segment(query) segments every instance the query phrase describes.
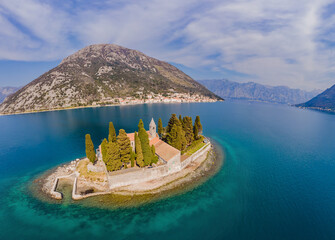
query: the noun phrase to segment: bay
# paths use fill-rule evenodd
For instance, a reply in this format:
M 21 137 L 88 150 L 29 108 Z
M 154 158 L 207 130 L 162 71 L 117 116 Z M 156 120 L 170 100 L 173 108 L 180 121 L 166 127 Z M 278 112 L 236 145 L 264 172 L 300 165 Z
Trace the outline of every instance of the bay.
M 0 239 L 163 239 L 335 239 L 335 114 L 295 108 L 283 105 L 244 102 L 240 101 L 216 102 L 218 103 L 151 104 L 80 109 L 9 116 L 0 116 Z M 116 129 L 124 128 L 128 132 L 135 131 L 140 117 L 147 127 L 152 117 L 157 121 L 160 116 L 166 125 L 171 113 L 200 117 L 204 128 L 204 134 L 214 140 L 224 151 L 224 164 L 218 173 L 202 185 L 188 192 L 135 208 L 123 209 L 102 209 L 85 207 L 79 204 L 54 204 L 41 201 L 30 194 L 27 184 L 39 174 L 60 164 L 85 155 L 84 142 L 84 134 L 90 133 L 96 147 L 107 134 L 109 121 L 113 121 Z

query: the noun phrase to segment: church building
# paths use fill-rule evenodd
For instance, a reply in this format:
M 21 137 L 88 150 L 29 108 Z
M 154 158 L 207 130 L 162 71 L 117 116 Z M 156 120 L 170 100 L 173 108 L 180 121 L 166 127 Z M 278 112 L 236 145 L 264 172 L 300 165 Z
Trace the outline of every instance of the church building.
M 172 171 L 176 171 L 180 170 L 181 153 L 179 150 L 173 147 L 160 139 L 157 133 L 156 125 L 153 119 L 153 117 L 149 125 L 149 131 L 147 131 L 147 132 L 149 136 L 150 146 L 153 145 L 155 146 L 156 154 L 161 161 L 169 166 L 169 170 Z M 130 133 L 126 135 L 129 137 L 133 151 L 135 151 L 135 135 L 134 133 Z

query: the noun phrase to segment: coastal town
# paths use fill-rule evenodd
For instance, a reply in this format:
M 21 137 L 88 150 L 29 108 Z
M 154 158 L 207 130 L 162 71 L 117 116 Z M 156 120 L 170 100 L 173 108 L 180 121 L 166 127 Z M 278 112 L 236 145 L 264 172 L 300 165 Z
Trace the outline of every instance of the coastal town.
M 59 199 L 63 199 L 63 194 L 58 190 L 61 183 L 65 181 L 72 183 L 72 199 L 77 200 L 97 195 L 121 192 L 128 192 L 132 194 L 141 193 L 157 189 L 185 176 L 194 171 L 207 159 L 212 146 L 208 139 L 202 135 L 202 125 L 198 115 L 193 123 L 192 118 L 187 116 L 178 118 L 176 114 L 172 114 L 167 126 L 163 127 L 162 120 L 158 118 L 158 126 L 152 117 L 147 131 L 145 128 L 142 120 L 139 121 L 137 132 L 127 133 L 122 129 L 119 130 L 119 134 L 117 136 L 113 123 L 109 122 L 109 129 L 108 138 L 103 139 L 100 145 L 95 149 L 90 135 L 86 134 L 85 139 L 86 157 L 75 160 L 70 163 L 57 168 L 54 172 L 47 177 L 43 187 L 43 191 L 49 194 L 52 198 Z
M 171 92 L 163 94 L 156 94 L 152 92 L 148 94 L 144 94 L 143 91 L 137 91 L 134 96 L 122 97 L 117 97 L 115 98 L 109 97 L 101 99 L 101 101 L 96 101 L 92 102 L 92 106 L 116 105 L 138 104 L 149 103 L 181 103 L 204 102 L 216 102 L 217 100 L 203 95 L 186 93 L 175 93 L 171 88 Z

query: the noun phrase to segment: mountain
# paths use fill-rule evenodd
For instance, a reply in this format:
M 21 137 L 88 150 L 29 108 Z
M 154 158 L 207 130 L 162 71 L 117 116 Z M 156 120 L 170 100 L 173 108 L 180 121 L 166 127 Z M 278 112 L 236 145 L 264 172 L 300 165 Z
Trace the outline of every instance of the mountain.
M 304 108 L 310 108 L 324 110 L 335 111 L 335 85 L 333 85 L 333 86 L 327 89 L 323 92 L 310 100 L 306 102 L 301 104 L 297 104 L 296 106 Z
M 0 87 L 0 103 L 8 96 L 16 92 L 19 88 L 20 87 Z
M 198 82 L 202 84 L 210 90 L 221 97 L 226 98 L 253 100 L 269 102 L 281 103 L 288 104 L 295 104 L 304 102 L 308 100 L 317 95 L 321 91 L 314 90 L 316 91 L 309 92 L 298 89 L 292 89 L 285 86 L 268 86 L 252 82 L 244 83 L 239 83 L 227 80 L 199 80 Z
M 190 99 L 202 99 L 207 98 L 211 100 L 220 100 L 221 98 L 212 93 L 203 86 L 175 67 L 167 63 L 148 56 L 138 51 L 111 44 L 99 44 L 86 47 L 71 55 L 66 58 L 56 67 L 45 73 L 6 99 L 0 106 L 0 113 L 7 114 L 85 106 L 123 101 L 131 97 L 138 99 L 146 99 L 158 95 L 167 98 L 174 96 L 178 100 L 188 97 Z

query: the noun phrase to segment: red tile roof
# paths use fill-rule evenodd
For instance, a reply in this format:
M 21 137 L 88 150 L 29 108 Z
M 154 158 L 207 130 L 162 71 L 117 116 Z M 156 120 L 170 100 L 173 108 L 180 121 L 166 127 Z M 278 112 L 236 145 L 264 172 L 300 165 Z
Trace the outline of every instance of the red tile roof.
M 156 136 L 156 137 L 150 140 L 150 146 L 153 145 L 157 144 L 160 140 L 159 137 Z
M 156 154 L 167 162 L 177 155 L 180 155 L 180 151 L 177 149 L 168 144 L 161 140 L 157 137 L 157 138 L 152 139 L 152 141 L 154 145 L 155 146 Z
M 130 141 L 134 141 L 135 139 L 135 133 L 128 133 L 127 135 L 130 140 Z M 147 132 L 150 137 L 150 133 L 148 130 Z
M 167 162 L 177 155 L 180 155 L 180 151 L 170 145 L 159 139 L 158 134 L 157 136 L 151 139 L 149 143 L 151 147 L 151 145 L 153 145 L 155 146 L 156 154 Z M 129 137 L 130 141 L 134 141 L 135 135 L 134 133 L 130 133 L 126 135 Z M 150 135 L 149 131 L 146 132 Z
M 134 141 L 135 139 L 135 133 L 128 133 L 127 135 L 130 140 L 130 141 Z

